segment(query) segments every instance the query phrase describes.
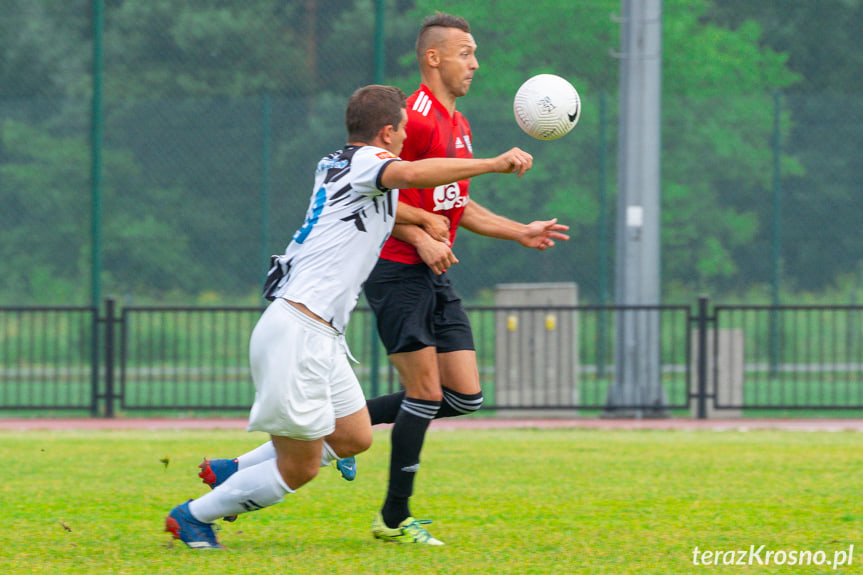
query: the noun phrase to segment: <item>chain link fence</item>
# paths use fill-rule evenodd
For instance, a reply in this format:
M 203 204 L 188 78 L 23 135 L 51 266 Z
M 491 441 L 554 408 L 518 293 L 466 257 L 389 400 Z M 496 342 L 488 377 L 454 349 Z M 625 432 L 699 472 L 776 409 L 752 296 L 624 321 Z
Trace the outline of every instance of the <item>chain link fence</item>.
M 195 0 L 6 0 L 0 12 L 0 304 L 81 304 L 89 302 L 97 282 L 103 295 L 115 295 L 121 303 L 243 304 L 256 301 L 269 254 L 281 252 L 305 214 L 316 160 L 344 143 L 343 111 L 349 93 L 365 83 L 395 83 L 409 93 L 419 84 L 412 44 L 423 17 L 439 6 L 420 1 L 251 0 L 243 3 Z M 703 3 L 667 0 L 664 10 L 662 281 L 667 300 L 690 301 L 694 293 L 765 300 L 772 289 L 794 297 L 854 300 L 860 288 L 863 206 L 863 165 L 857 160 L 863 143 L 863 98 L 840 74 L 811 87 L 749 24 L 725 28 L 694 18 Z M 617 76 L 618 23 L 609 16 L 619 10 L 619 1 L 562 3 L 539 0 L 531 14 L 506 8 L 510 2 L 444 2 L 439 8 L 466 16 L 472 23 L 481 65 L 470 94 L 458 103 L 473 125 L 475 154 L 489 157 L 515 144 L 535 154 L 535 169 L 522 179 L 487 176 L 474 180 L 471 196 L 499 213 L 523 221 L 555 217 L 572 226 L 572 240 L 542 254 L 461 231 L 454 249 L 461 262 L 451 270 L 459 290 L 470 302 L 489 303 L 495 285 L 512 282 L 576 281 L 582 301 L 601 303 L 613 300 Z M 582 120 L 572 133 L 554 143 L 531 140 L 515 127 L 511 99 L 524 78 L 551 71 L 572 80 L 583 96 Z M 96 55 L 99 7 L 103 8 L 102 68 Z M 93 108 L 94 89 L 103 95 L 100 110 Z M 823 26 L 848 26 L 840 20 Z

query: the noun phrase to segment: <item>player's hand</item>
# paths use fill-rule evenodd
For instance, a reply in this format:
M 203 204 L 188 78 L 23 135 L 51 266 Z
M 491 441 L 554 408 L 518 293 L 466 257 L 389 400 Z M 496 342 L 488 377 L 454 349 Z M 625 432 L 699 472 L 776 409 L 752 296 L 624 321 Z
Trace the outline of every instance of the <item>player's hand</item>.
M 420 257 L 427 266 L 437 275 L 441 274 L 459 261 L 446 243 L 431 239 L 421 242 L 420 245 L 415 246 Z
M 533 159 L 532 155 L 516 147 L 515 147 L 495 158 L 501 162 L 502 169 L 497 170 L 502 173 L 516 173 L 519 178 L 531 168 Z
M 526 247 L 538 249 L 542 251 L 555 245 L 555 240 L 560 240 L 564 241 L 569 240 L 569 236 L 561 232 L 568 230 L 569 226 L 557 223 L 557 218 L 545 221 L 535 221 L 528 224 L 524 233 L 518 240 L 520 244 Z
M 450 244 L 450 219 L 442 214 L 435 214 L 430 212 L 426 212 L 427 215 L 426 220 L 421 227 L 425 230 L 427 234 L 437 241 L 442 242 L 449 246 Z

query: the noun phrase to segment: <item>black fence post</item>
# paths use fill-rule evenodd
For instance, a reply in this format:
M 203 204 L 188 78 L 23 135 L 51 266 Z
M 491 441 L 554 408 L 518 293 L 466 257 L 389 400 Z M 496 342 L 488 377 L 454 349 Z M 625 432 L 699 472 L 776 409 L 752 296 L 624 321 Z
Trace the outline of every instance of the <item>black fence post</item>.
M 377 330 L 376 325 L 376 319 L 371 310 L 368 315 L 371 317 L 369 334 L 370 346 L 370 398 L 375 398 L 380 394 L 379 383 L 380 355 Z
M 105 337 L 105 418 L 114 418 L 114 336 L 115 314 L 115 300 L 112 298 L 106 298 Z
M 707 296 L 700 296 L 698 300 L 698 315 L 697 319 L 698 329 L 697 348 L 698 346 L 697 355 L 698 360 L 697 367 L 697 419 L 707 419 L 707 413 L 706 405 L 707 399 L 707 347 L 708 300 Z
M 100 395 L 99 391 L 100 379 L 100 325 L 99 308 L 96 306 L 91 309 L 92 315 L 91 351 L 91 387 L 90 410 L 90 416 L 96 418 L 99 414 L 99 403 Z

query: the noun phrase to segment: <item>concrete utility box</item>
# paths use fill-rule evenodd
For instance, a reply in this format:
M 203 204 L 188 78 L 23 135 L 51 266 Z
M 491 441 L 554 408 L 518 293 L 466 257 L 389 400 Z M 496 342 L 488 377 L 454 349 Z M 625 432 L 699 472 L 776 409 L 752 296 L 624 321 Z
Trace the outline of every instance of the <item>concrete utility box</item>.
M 496 313 L 495 373 L 496 389 L 495 403 L 503 407 L 557 407 L 571 409 L 578 405 L 578 334 L 577 311 L 569 309 L 563 310 L 554 307 L 577 305 L 577 285 L 573 283 L 499 284 L 495 292 L 495 304 L 499 309 Z M 559 412 L 543 411 L 545 416 L 574 415 L 573 411 Z
M 718 348 L 714 347 L 714 335 L 717 330 L 707 329 L 707 343 L 706 388 L 707 392 L 706 417 L 710 419 L 719 418 L 742 418 L 742 409 L 717 409 L 713 406 L 717 402 L 721 405 L 743 405 L 744 359 L 744 337 L 742 329 L 720 329 L 718 335 Z M 698 394 L 698 330 L 692 332 L 692 361 L 691 394 Z M 698 416 L 698 401 L 696 396 L 691 406 L 691 413 L 694 418 Z

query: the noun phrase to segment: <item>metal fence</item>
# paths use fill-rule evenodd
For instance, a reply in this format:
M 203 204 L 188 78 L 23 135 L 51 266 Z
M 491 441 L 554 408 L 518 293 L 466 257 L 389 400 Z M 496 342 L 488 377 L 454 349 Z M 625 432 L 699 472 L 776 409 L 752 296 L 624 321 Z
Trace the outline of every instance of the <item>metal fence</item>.
M 716 372 L 723 364 L 740 375 L 728 374 L 738 379 L 744 377 L 740 383 L 725 387 L 725 394 L 712 389 L 717 409 L 740 409 L 748 407 L 795 409 L 834 409 L 841 410 L 863 406 L 863 306 L 812 306 L 808 305 L 770 306 L 743 306 L 716 306 L 715 311 L 715 331 L 725 332 L 726 337 L 719 336 L 716 354 L 724 354 L 724 362 L 717 362 Z M 722 377 L 713 377 L 713 381 L 723 382 Z
M 696 305 L 643 307 L 607 306 L 475 306 L 466 308 L 473 324 L 481 383 L 486 400 L 483 410 L 492 413 L 528 410 L 568 414 L 653 415 L 690 414 L 705 417 L 783 410 L 863 410 L 863 306 L 711 306 L 704 297 Z M 91 307 L 0 307 L 0 410 L 41 413 L 57 410 L 75 410 L 109 418 L 120 412 L 232 412 L 248 410 L 254 395 L 248 368 L 248 339 L 261 311 L 261 307 L 127 307 L 118 311 L 113 300 L 107 300 L 104 314 Z M 619 347 L 617 329 L 623 319 L 657 326 L 653 334 L 660 339 L 655 362 L 662 402 L 612 401 L 613 391 L 631 358 Z M 378 339 L 370 309 L 357 309 L 347 334 L 348 344 L 361 363 L 354 368 L 368 398 L 395 391 L 401 387 Z
M 98 355 L 98 315 L 95 308 L 79 307 L 20 307 L 0 309 L 0 408 L 11 409 L 90 410 L 94 416 L 99 384 Z

